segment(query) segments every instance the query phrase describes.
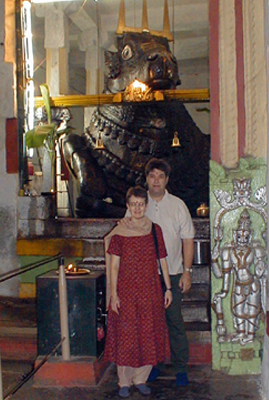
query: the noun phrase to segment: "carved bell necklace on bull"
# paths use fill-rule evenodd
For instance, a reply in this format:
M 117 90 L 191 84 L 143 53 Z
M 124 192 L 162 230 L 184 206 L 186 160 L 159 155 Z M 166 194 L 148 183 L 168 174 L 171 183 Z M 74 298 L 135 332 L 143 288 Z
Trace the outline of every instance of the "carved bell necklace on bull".
M 96 150 L 101 150 L 105 149 L 105 148 L 102 138 L 101 133 L 99 133 L 99 137 L 96 141 L 95 151 Z
M 174 131 L 174 135 L 171 147 L 176 148 L 181 147 L 180 140 L 179 142 L 178 132 L 176 131 Z M 174 15 L 175 17 L 174 10 L 174 0 L 173 3 L 173 15 L 172 26 L 173 38 L 174 36 Z M 173 109 L 173 113 L 174 127 L 176 126 L 175 119 L 176 121 L 175 113 Z M 174 50 L 174 45 L 175 41 L 173 39 L 173 54 L 175 53 Z M 174 102 L 175 100 L 175 92 L 174 94 Z
M 181 146 L 178 136 L 178 132 L 175 131 L 174 134 L 174 136 L 171 147 L 181 147 Z
M 179 142 L 178 132 L 176 131 L 174 131 L 174 134 L 171 147 L 176 148 L 177 148 L 181 147 L 180 140 Z M 172 108 L 172 114 L 173 128 L 175 128 L 176 124 L 176 116 L 174 108 Z M 175 98 L 173 101 L 175 102 Z

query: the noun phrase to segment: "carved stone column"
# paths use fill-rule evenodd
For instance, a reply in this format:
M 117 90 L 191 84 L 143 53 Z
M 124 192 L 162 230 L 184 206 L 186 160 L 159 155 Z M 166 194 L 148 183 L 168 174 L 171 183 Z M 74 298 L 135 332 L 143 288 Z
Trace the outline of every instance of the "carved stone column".
M 68 94 L 69 90 L 69 78 L 68 58 L 69 48 L 69 32 L 68 28 L 67 17 L 64 12 L 60 9 L 50 6 L 45 14 L 45 41 L 44 46 L 46 50 L 46 80 L 50 90 L 51 96 L 56 96 L 62 94 Z
M 237 93 L 236 70 L 236 53 L 235 30 L 235 15 L 234 0 L 220 0 L 219 5 L 219 75 L 220 79 L 219 84 L 220 107 L 221 113 L 220 111 L 221 158 L 224 165 L 229 168 L 235 167 L 238 161 L 238 137 L 237 114 Z
M 100 93 L 98 86 L 99 79 L 97 79 L 98 75 L 98 64 L 99 50 L 97 47 L 97 27 L 92 27 L 84 31 L 80 34 L 79 41 L 79 49 L 85 52 L 85 59 L 86 81 L 86 94 L 89 95 L 96 94 Z M 93 107 L 86 107 L 84 110 L 84 125 L 86 126 L 88 125 L 93 111 Z
M 211 110 L 213 118 L 211 134 L 212 138 L 212 158 L 210 166 L 210 207 L 212 263 L 211 286 L 214 312 L 212 316 L 212 361 L 213 369 L 225 370 L 232 375 L 261 373 L 261 352 L 263 345 L 266 280 L 266 272 L 259 285 L 261 296 L 256 299 L 260 313 L 254 323 L 250 318 L 246 321 L 239 317 L 234 286 L 236 282 L 234 273 L 229 276 L 227 271 L 231 267 L 234 254 L 235 239 L 234 237 L 238 222 L 247 208 L 253 228 L 253 254 L 259 258 L 261 254 L 265 255 L 265 235 L 267 219 L 265 215 L 265 200 L 263 205 L 262 220 L 257 213 L 262 191 L 266 183 L 267 132 L 268 128 L 266 62 L 266 49 L 264 41 L 264 0 L 210 0 L 211 46 L 215 49 L 215 53 L 211 53 Z M 250 266 L 250 270 L 259 265 L 261 260 L 256 261 Z M 233 207 L 238 197 L 238 208 Z M 250 188 L 245 184 L 251 182 Z M 242 329 L 244 322 L 246 329 Z
M 79 48 L 81 51 L 85 51 L 85 59 L 86 81 L 86 94 L 94 94 L 98 93 L 97 83 L 98 81 L 97 77 L 98 69 L 98 54 L 99 50 L 97 48 L 97 28 L 93 27 L 84 31 L 80 34 L 79 41 Z
M 264 0 L 243 0 L 243 18 L 244 40 L 244 55 L 245 87 L 245 103 L 246 121 L 245 144 L 245 154 L 254 156 L 266 158 L 267 154 L 267 136 L 268 122 L 267 107 L 266 58 L 264 36 Z

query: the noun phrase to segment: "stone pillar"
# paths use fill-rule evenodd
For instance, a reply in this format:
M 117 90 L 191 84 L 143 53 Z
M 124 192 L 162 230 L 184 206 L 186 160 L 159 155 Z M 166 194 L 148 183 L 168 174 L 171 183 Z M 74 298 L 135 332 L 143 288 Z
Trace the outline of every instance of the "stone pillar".
M 0 274 L 4 274 L 20 267 L 20 263 L 16 251 L 17 225 L 17 204 L 19 188 L 18 173 L 16 172 L 8 173 L 7 168 L 7 155 L 5 143 L 10 139 L 7 134 L 6 129 L 6 120 L 15 117 L 15 105 L 14 100 L 16 97 L 16 80 L 15 49 L 16 45 L 15 40 L 15 2 L 11 0 L 6 1 L 0 1 L 0 38 L 1 46 L 0 69 L 1 84 L 0 97 L 0 138 L 1 142 L 0 155 L 0 186 L 2 189 L 0 195 L 0 214 L 1 236 L 0 247 L 1 261 Z M 0 295 L 3 296 L 17 297 L 19 292 L 19 278 L 15 277 L 0 284 Z
M 252 326 L 256 325 L 254 336 L 247 326 L 249 321 L 239 323 L 235 297 L 231 292 L 236 273 L 224 273 L 222 268 L 235 267 L 230 258 L 235 245 L 233 235 L 243 210 L 247 207 L 253 228 L 252 239 L 249 244 L 249 250 L 257 255 L 255 246 L 258 242 L 263 253 L 266 245 L 264 235 L 267 219 L 265 210 L 266 198 L 264 190 L 266 182 L 267 126 L 266 62 L 264 38 L 264 0 L 210 0 L 210 32 L 211 92 L 211 130 L 212 144 L 210 174 L 210 215 L 211 225 L 212 271 L 212 305 L 214 309 L 212 313 L 212 369 L 223 370 L 230 374 L 257 374 L 261 372 L 261 352 L 263 345 L 264 322 L 264 301 L 255 300 L 262 310 Z M 254 264 L 250 265 L 240 260 L 252 275 L 255 271 Z M 264 278 L 260 282 L 264 294 Z M 221 299 L 218 303 L 216 294 L 221 294 Z M 225 283 L 229 276 L 229 285 Z
M 263 0 L 243 0 L 243 19 L 244 41 L 244 66 L 245 75 L 244 79 L 245 85 L 245 103 L 246 121 L 245 144 L 245 154 L 260 157 L 266 158 L 267 154 L 267 132 L 268 128 L 267 99 L 266 55 L 265 52 L 264 27 L 264 4 Z
M 235 13 L 234 0 L 220 0 L 219 3 L 219 85 L 220 91 L 219 95 L 221 112 L 220 117 L 221 154 L 222 163 L 229 168 L 235 167 L 238 161 L 238 137 L 237 114 L 237 94 L 236 71 L 236 52 L 235 29 Z
M 98 57 L 100 57 L 99 52 L 97 45 L 97 30 L 96 26 L 86 30 L 81 33 L 79 41 L 79 48 L 81 51 L 85 51 L 85 59 L 86 81 L 86 95 L 96 94 L 100 93 L 100 88 L 98 88 L 98 82 L 100 82 L 100 78 L 98 81 Z M 84 125 L 88 126 L 93 111 L 93 107 L 87 107 L 84 111 Z
M 262 387 L 265 398 L 269 398 L 269 382 L 268 378 L 269 374 L 269 305 L 267 300 L 267 305 L 266 310 L 267 308 L 266 319 L 266 328 L 264 334 L 263 350 L 262 371 L 261 375 Z M 265 35 L 265 51 L 267 62 L 267 81 L 266 85 L 267 93 L 267 118 L 269 111 L 269 57 L 268 59 L 269 51 L 269 0 L 264 0 L 264 13 Z M 268 160 L 267 163 L 267 188 L 269 188 L 269 181 Z M 269 248 L 269 232 L 267 232 L 267 253 Z M 269 294 L 269 289 L 267 284 L 267 298 L 268 300 Z M 267 148 L 267 161 L 269 158 L 269 151 Z M 268 132 L 269 127 L 268 120 L 266 128 Z M 269 219 L 269 210 L 268 208 L 267 213 Z M 268 133 L 266 137 L 268 138 Z
M 67 17 L 62 9 L 57 9 L 52 6 L 51 5 L 45 14 L 45 41 L 44 46 L 46 50 L 46 80 L 49 87 L 51 96 L 54 96 L 68 94 L 69 90 L 69 71 L 68 64 L 69 42 L 69 32 L 68 28 Z

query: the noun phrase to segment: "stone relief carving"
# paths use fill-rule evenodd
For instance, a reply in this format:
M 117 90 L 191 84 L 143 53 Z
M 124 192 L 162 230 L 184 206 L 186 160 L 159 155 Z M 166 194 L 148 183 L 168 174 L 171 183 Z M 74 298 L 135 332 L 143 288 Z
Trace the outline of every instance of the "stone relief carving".
M 233 179 L 233 185 L 234 187 L 233 192 L 234 200 L 229 193 L 222 190 L 215 190 L 214 193 L 218 202 L 221 207 L 216 215 L 214 223 L 214 246 L 212 252 L 212 269 L 214 276 L 218 279 L 222 279 L 222 287 L 220 292 L 214 294 L 212 307 L 216 314 L 217 318 L 216 330 L 219 342 L 239 342 L 243 345 L 253 341 L 255 336 L 255 332 L 258 328 L 261 314 L 266 310 L 265 302 L 266 298 L 266 250 L 259 240 L 253 240 L 253 232 L 251 228 L 252 221 L 248 210 L 251 210 L 261 215 L 265 223 L 267 222 L 267 216 L 264 208 L 267 202 L 266 197 L 266 190 L 265 186 L 258 189 L 254 194 L 256 202 L 251 201 L 251 179 Z M 240 208 L 244 207 L 239 217 L 237 228 L 232 231 L 232 241 L 221 246 L 223 238 L 223 229 L 221 225 L 221 221 L 226 213 Z M 234 331 L 228 335 L 223 308 L 223 300 L 231 293 L 231 305 L 230 310 L 232 315 Z M 265 243 L 266 235 L 266 231 L 261 235 Z

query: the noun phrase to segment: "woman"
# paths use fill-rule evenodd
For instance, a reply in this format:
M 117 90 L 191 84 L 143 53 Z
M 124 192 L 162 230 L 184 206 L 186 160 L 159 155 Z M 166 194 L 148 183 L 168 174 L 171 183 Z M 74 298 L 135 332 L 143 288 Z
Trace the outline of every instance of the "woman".
M 132 228 L 120 225 L 116 227 L 105 241 L 107 249 L 107 281 L 110 286 L 106 296 L 110 299 L 108 318 L 108 326 L 105 353 L 105 358 L 117 365 L 120 389 L 118 394 L 122 397 L 128 397 L 130 393 L 130 388 L 132 384 L 144 395 L 149 395 L 152 391 L 145 385 L 152 366 L 167 359 L 170 355 L 168 332 L 166 325 L 164 308 L 168 308 L 172 301 L 171 283 L 165 258 L 167 255 L 160 227 L 155 224 L 161 266 L 166 287 L 164 297 L 161 287 L 156 258 L 156 253 L 152 231 L 152 223 L 145 215 L 148 199 L 146 190 L 138 186 L 128 190 L 126 197 L 126 205 L 131 215 Z

